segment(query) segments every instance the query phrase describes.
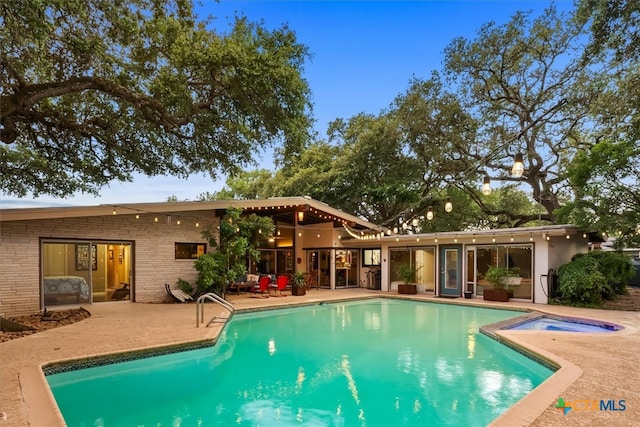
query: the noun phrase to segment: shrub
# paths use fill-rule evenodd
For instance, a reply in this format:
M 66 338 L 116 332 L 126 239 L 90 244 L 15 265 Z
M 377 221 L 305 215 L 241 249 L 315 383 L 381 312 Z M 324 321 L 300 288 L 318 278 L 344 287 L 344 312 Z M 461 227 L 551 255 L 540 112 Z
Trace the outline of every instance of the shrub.
M 594 252 L 575 254 L 571 262 L 559 267 L 558 274 L 562 301 L 570 304 L 597 305 L 601 304 L 602 299 L 613 299 L 618 294 L 627 294 L 626 286 L 634 276 L 635 272 L 631 259 L 620 253 L 614 252 L 594 251 Z
M 194 263 L 194 267 L 198 272 L 198 276 L 196 282 L 198 289 L 203 292 L 213 292 L 220 294 L 224 286 L 224 278 L 227 270 L 225 261 L 221 259 L 220 252 L 214 253 L 206 253 L 200 256 Z
M 571 262 L 563 265 L 558 269 L 558 275 L 560 287 L 561 299 L 563 303 L 582 305 L 598 305 L 602 304 L 603 289 L 606 285 L 606 278 L 599 270 L 599 265 L 597 261 L 591 257 L 587 256 L 574 257 Z
M 188 294 L 192 293 L 194 289 L 192 285 L 187 281 L 179 277 L 176 283 L 179 289 Z
M 608 299 L 612 299 L 616 294 L 621 295 L 627 294 L 627 286 L 632 278 L 635 276 L 635 270 L 631 258 L 619 252 L 614 252 L 596 251 L 589 254 L 599 263 L 601 273 L 605 276 L 608 286 L 607 292 L 611 296 L 602 296 Z
M 613 299 L 617 295 L 622 295 L 627 293 L 626 287 L 631 278 L 635 275 L 633 264 L 630 258 L 618 252 L 593 251 L 593 252 L 577 254 L 571 260 L 573 261 L 585 258 L 592 259 L 597 265 L 597 269 L 605 277 L 605 284 L 602 290 L 602 297 L 605 299 Z

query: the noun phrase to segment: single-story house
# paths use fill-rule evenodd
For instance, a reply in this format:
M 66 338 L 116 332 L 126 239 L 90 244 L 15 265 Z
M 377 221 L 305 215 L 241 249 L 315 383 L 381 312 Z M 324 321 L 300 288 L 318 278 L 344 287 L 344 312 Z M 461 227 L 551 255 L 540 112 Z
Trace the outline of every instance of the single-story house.
M 587 238 L 572 225 L 422 234 L 396 234 L 382 227 L 307 197 L 285 197 L 259 200 L 240 200 L 197 202 L 175 202 L 17 209 L 0 209 L 0 316 L 29 314 L 58 305 L 106 302 L 120 300 L 135 302 L 163 302 L 168 298 L 164 285 L 182 279 L 194 282 L 197 273 L 193 267 L 194 260 L 200 255 L 211 250 L 201 230 L 216 226 L 229 207 L 240 208 L 245 212 L 271 216 L 276 226 L 275 237 L 260 244 L 260 260 L 247 266 L 248 272 L 280 275 L 301 271 L 310 275 L 319 286 L 333 289 L 360 287 L 396 292 L 400 278 L 396 269 L 406 263 L 414 268 L 419 291 L 455 297 L 468 290 L 478 297 L 488 285 L 483 276 L 489 265 L 517 267 L 523 279 L 514 288 L 514 298 L 543 304 L 548 302 L 550 271 L 569 261 L 574 253 L 587 251 Z

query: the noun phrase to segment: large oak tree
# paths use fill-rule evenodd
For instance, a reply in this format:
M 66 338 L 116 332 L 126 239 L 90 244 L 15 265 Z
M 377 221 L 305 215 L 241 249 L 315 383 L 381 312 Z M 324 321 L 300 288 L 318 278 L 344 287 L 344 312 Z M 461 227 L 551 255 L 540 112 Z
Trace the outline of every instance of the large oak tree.
M 232 172 L 251 161 L 258 146 L 276 143 L 284 156 L 297 151 L 306 140 L 310 120 L 309 87 L 301 75 L 308 52 L 287 27 L 270 31 L 241 17 L 233 19 L 226 31 L 213 31 L 213 23 L 198 20 L 190 0 L 149 0 L 23 1 L 0 2 L 0 82 L 0 191 L 18 196 L 47 194 L 63 197 L 78 191 L 94 193 L 112 180 L 129 181 L 134 171 L 151 176 L 168 174 L 185 177 L 192 173 L 205 172 L 215 176 L 222 172 Z
M 591 133 L 599 143 L 590 150 L 578 154 L 568 169 L 576 197 L 558 212 L 564 221 L 575 223 L 587 229 L 600 231 L 617 238 L 617 244 L 640 247 L 640 16 L 640 9 L 636 3 L 619 0 L 605 2 L 593 0 L 582 0 L 579 5 L 576 16 L 591 29 L 589 44 L 584 54 L 585 63 L 593 57 L 602 58 L 603 64 L 611 77 L 610 84 L 604 87 L 598 101 L 591 106 L 591 114 L 595 123 Z

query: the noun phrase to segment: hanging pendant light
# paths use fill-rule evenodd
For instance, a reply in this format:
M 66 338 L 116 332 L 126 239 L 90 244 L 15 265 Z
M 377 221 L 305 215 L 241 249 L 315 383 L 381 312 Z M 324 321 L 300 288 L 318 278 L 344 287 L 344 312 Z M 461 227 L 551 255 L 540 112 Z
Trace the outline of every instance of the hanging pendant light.
M 517 152 L 515 156 L 514 163 L 512 169 L 512 175 L 515 177 L 520 177 L 522 176 L 524 172 L 523 155 L 521 152 Z
M 444 208 L 447 213 L 448 213 L 452 212 L 453 208 L 452 201 L 451 202 L 451 197 L 447 197 L 446 200 L 445 206 Z
M 431 206 L 429 206 L 428 209 L 426 216 L 427 220 L 431 221 L 434 217 L 433 207 Z
M 483 181 L 482 190 L 482 194 L 487 195 L 489 195 L 491 192 L 492 191 L 490 181 L 490 177 L 486 175 L 485 176 Z

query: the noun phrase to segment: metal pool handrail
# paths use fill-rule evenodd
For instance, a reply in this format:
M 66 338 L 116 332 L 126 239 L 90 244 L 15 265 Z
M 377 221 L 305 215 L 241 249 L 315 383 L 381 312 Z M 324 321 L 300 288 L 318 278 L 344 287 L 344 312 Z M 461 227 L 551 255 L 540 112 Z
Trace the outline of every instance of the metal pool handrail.
M 218 303 L 228 310 L 230 311 L 229 316 L 225 317 L 215 316 L 206 324 L 207 328 L 212 322 L 218 322 L 225 323 L 232 317 L 235 312 L 235 308 L 228 302 L 216 294 L 214 293 L 206 293 L 197 298 L 196 304 L 196 327 L 199 327 L 200 323 L 204 323 L 204 306 L 205 300 L 207 300 Z

